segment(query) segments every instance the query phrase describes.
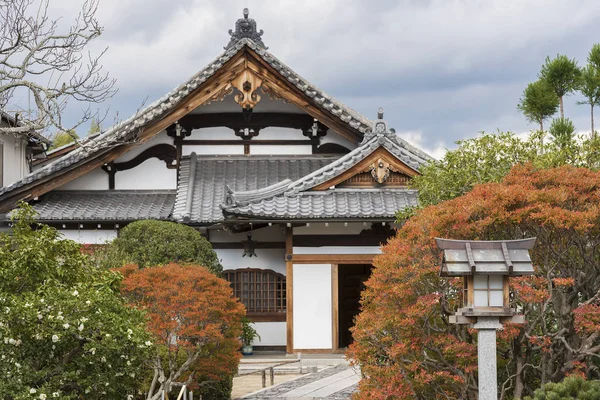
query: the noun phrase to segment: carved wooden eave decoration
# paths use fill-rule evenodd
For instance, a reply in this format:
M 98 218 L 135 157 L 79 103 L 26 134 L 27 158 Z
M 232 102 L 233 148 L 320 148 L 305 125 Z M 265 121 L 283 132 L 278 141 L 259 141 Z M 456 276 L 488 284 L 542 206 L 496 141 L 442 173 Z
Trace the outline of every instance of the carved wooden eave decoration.
M 362 133 L 319 105 L 318 101 L 303 92 L 264 60 L 248 44 L 244 44 L 239 50 L 212 72 L 210 76 L 184 97 L 178 100 L 172 109 L 165 109 L 161 116 L 156 118 L 146 118 L 146 122 L 139 124 L 133 119 L 126 120 L 136 127 L 123 138 L 108 146 L 93 146 L 86 150 L 84 156 L 53 170 L 49 173 L 43 174 L 0 195 L 0 212 L 8 212 L 19 200 L 29 201 L 109 163 L 149 140 L 178 121 L 201 105 L 224 98 L 234 87 L 238 92 L 237 100 L 242 108 L 253 108 L 260 100 L 260 95 L 256 92 L 259 88 L 266 92 L 298 107 L 327 127 L 334 130 L 347 139 L 355 143 L 360 141 Z M 62 157 L 68 157 L 81 149 L 76 149 Z M 109 140 L 101 135 L 95 139 Z M 120 128 L 112 127 L 109 131 Z M 60 164 L 61 158 L 55 162 Z
M 337 176 L 323 183 L 316 186 L 312 189 L 319 191 L 326 190 L 334 186 L 355 186 L 351 183 L 352 178 L 360 177 L 363 179 L 356 179 L 357 186 L 364 186 L 364 175 L 371 177 L 371 187 L 377 187 L 388 184 L 391 186 L 404 186 L 409 179 L 419 174 L 418 172 L 408 166 L 384 148 L 380 147 L 351 168 Z
M 253 109 L 262 97 L 256 92 L 262 83 L 262 78 L 246 67 L 231 83 L 238 91 L 235 97 L 235 101 L 245 110 L 249 110 Z

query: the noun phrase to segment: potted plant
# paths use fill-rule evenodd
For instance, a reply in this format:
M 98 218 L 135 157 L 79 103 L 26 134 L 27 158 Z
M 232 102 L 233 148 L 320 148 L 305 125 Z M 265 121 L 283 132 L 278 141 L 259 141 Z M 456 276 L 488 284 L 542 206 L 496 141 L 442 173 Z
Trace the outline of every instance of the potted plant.
M 245 316 L 242 320 L 242 333 L 240 338 L 242 343 L 242 355 L 253 355 L 253 348 L 252 343 L 257 337 L 259 341 L 261 340 L 260 336 L 253 326 L 252 327 L 253 322 Z

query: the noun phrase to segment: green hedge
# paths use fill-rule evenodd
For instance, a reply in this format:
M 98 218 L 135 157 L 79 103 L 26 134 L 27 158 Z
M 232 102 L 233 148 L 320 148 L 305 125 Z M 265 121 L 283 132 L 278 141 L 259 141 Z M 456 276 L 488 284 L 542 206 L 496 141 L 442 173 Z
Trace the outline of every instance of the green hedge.
M 222 269 L 217 256 L 210 243 L 196 230 L 189 226 L 172 222 L 151 220 L 135 221 L 121 230 L 118 237 L 96 255 L 98 262 L 103 265 L 110 268 L 117 268 L 129 263 L 134 263 L 142 267 L 147 267 L 166 264 L 170 262 L 191 263 L 204 266 L 216 274 L 220 274 Z

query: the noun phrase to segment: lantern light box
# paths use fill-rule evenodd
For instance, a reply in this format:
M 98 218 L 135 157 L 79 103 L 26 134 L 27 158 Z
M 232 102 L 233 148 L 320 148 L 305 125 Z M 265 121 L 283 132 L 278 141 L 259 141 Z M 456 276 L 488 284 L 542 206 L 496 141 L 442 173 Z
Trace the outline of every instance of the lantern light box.
M 510 307 L 509 284 L 510 277 L 532 275 L 534 271 L 529 252 L 535 243 L 536 238 L 531 238 L 519 240 L 493 241 L 468 241 L 435 238 L 439 248 L 443 250 L 443 259 L 440 275 L 444 277 L 464 277 L 462 306 L 450 320 L 451 323 L 464 324 L 474 324 L 477 317 L 500 317 L 503 322 L 521 323 L 524 317 L 516 314 L 516 309 Z

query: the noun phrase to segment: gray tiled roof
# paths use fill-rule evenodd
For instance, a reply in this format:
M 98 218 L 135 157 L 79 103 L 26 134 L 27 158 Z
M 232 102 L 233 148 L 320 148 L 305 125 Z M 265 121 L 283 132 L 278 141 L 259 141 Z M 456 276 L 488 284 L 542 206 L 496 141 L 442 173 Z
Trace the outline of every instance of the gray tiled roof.
M 417 206 L 417 191 L 401 189 L 331 189 L 333 190 L 304 192 L 299 194 L 274 196 L 258 202 L 249 203 L 225 210 L 227 214 L 232 212 L 237 216 L 272 219 L 327 219 L 346 218 L 350 219 L 357 218 L 363 219 L 376 218 L 393 219 L 396 211 L 412 206 Z
M 169 113 L 184 99 L 208 79 L 236 54 L 246 47 L 252 49 L 266 62 L 308 97 L 312 98 L 321 109 L 335 117 L 352 128 L 364 134 L 370 130 L 372 125 L 370 120 L 328 95 L 304 79 L 262 47 L 250 39 L 244 37 L 227 49 L 206 67 L 187 81 L 156 101 L 127 119 L 115 125 L 96 137 L 84 139 L 79 147 L 53 162 L 33 172 L 19 181 L 0 189 L 0 198 L 6 193 L 51 175 L 56 172 L 70 167 L 83 160 L 103 154 L 116 145 L 120 144 L 134 136 L 138 129 L 153 121 L 159 120 Z
M 151 191 L 127 191 L 123 190 L 103 191 L 59 191 L 51 192 L 42 197 L 41 201 L 32 206 L 39 213 L 37 219 L 41 221 L 50 221 L 54 220 L 67 221 L 129 221 L 147 219 L 169 220 L 175 200 L 175 190 Z
M 322 191 L 309 190 L 349 170 L 379 148 L 384 148 L 416 172 L 429 158 L 421 157 L 403 146 L 391 132 L 371 134 L 356 149 L 321 168 L 294 181 L 282 181 L 260 190 L 240 191 L 232 190 L 228 192 L 222 207 L 226 216 L 234 216 L 276 218 L 393 218 L 396 211 L 417 205 L 417 191 L 402 188 L 370 189 L 331 189 Z
M 198 156 L 194 154 L 181 160 L 177 197 L 173 213 L 173 218 L 180 222 L 205 224 L 223 221 L 223 211 L 220 206 L 224 203 L 228 186 L 232 191 L 252 191 L 263 189 L 286 180 L 296 180 L 317 170 L 337 159 L 335 156 L 285 156 L 275 157 L 255 156 L 251 157 L 245 156 L 230 157 Z
M 309 189 L 327 181 L 332 178 L 339 175 L 348 170 L 376 150 L 381 147 L 386 149 L 409 167 L 418 172 L 419 168 L 427 162 L 430 158 L 427 156 L 422 157 L 402 146 L 402 142 L 397 141 L 395 137 L 388 133 L 374 135 L 369 139 L 362 143 L 359 147 L 323 168 L 292 183 L 285 192 L 297 193 Z

